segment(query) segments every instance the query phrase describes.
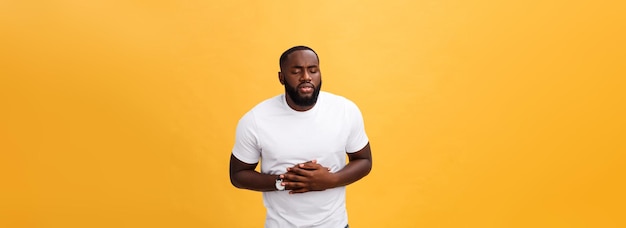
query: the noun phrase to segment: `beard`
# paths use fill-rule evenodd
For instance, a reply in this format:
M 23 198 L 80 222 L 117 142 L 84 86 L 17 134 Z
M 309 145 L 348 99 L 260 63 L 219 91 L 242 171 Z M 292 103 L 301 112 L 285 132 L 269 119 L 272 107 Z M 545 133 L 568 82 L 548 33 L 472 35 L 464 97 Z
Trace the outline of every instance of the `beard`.
M 286 92 L 294 103 L 299 106 L 311 106 L 315 104 L 318 98 L 318 96 L 320 92 L 322 84 L 321 80 L 319 84 L 317 87 L 313 85 L 313 90 L 314 90 L 311 96 L 310 97 L 306 97 L 299 95 L 297 87 L 298 87 L 304 83 L 299 84 L 298 86 L 294 87 L 291 86 L 286 83 L 284 84 L 285 90 Z

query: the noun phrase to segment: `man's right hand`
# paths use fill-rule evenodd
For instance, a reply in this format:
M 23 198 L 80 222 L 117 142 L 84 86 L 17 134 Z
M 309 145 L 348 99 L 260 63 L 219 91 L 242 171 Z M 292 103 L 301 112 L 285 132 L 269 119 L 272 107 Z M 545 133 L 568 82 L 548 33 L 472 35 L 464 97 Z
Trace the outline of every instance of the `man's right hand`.
M 304 193 L 310 191 L 322 191 L 327 189 L 336 187 L 337 179 L 334 174 L 330 172 L 330 169 L 319 164 L 315 160 L 298 164 L 287 169 L 287 173 L 280 175 L 283 180 L 283 184 L 287 190 L 291 190 L 289 194 L 300 193 Z

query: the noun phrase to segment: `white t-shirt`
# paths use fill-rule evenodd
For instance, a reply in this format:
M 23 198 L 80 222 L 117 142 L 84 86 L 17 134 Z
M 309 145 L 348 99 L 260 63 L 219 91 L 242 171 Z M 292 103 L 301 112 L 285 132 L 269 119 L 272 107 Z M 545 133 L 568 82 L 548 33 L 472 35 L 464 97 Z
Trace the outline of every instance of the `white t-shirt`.
M 354 103 L 343 97 L 321 91 L 316 104 L 312 109 L 302 112 L 296 111 L 287 106 L 285 94 L 279 95 L 264 101 L 256 106 L 241 118 L 237 127 L 235 144 L 232 152 L 235 157 L 246 163 L 253 164 L 261 161 L 261 173 L 277 175 L 285 173 L 287 168 L 306 161 L 317 160 L 322 166 L 329 167 L 333 173 L 340 170 L 346 165 L 346 153 L 357 152 L 366 146 L 369 141 L 364 129 L 363 119 L 360 111 Z M 263 192 L 263 199 L 267 211 L 265 228 L 279 227 L 322 227 L 326 228 L 343 227 L 348 223 L 345 205 L 345 186 L 321 191 L 315 191 L 298 194 L 288 194 L 288 191 L 279 191 Z

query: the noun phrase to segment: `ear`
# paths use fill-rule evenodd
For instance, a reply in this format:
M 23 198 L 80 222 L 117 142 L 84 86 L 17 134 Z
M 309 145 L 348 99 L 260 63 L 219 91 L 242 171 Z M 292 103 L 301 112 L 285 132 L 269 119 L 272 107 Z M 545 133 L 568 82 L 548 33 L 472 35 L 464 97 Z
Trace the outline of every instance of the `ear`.
M 284 79 L 284 74 L 283 76 L 282 72 L 278 72 L 278 76 L 279 82 L 283 85 L 285 84 Z

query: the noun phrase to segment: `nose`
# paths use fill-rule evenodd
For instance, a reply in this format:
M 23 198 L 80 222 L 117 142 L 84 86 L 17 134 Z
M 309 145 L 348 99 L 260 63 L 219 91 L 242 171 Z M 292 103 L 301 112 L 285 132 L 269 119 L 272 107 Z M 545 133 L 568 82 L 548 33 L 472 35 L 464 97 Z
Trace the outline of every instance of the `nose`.
M 300 76 L 300 81 L 303 82 L 310 82 L 312 79 L 309 72 L 308 71 L 304 71 L 301 77 Z

